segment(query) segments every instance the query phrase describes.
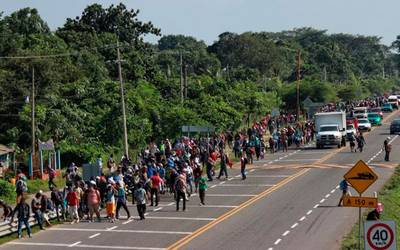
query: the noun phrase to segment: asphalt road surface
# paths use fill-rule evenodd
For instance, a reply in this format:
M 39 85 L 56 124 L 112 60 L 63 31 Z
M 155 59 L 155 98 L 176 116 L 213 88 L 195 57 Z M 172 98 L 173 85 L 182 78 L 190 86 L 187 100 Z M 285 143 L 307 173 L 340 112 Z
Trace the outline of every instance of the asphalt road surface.
M 360 159 L 368 163 L 380 177 L 366 192 L 363 196 L 372 196 L 392 174 L 395 166 L 400 162 L 400 138 L 391 135 L 393 148 L 390 163 L 383 161 L 384 154 L 382 150 L 383 141 L 388 135 L 390 121 L 398 116 L 398 112 L 385 116 L 384 124 L 380 127 L 376 127 L 366 135 L 366 144 L 364 152 L 351 153 L 349 147 L 340 149 L 334 148 L 317 150 L 312 144 L 299 149 L 292 149 L 284 153 L 269 154 L 263 159 L 248 168 L 248 178 L 242 182 L 238 168 L 230 170 L 228 179 L 210 182 L 206 195 L 206 206 L 199 206 L 199 198 L 193 195 L 187 204 L 188 212 L 176 211 L 173 196 L 161 196 L 161 201 L 158 207 L 148 207 L 147 219 L 143 221 L 136 220 L 136 207 L 130 206 L 131 213 L 135 215 L 135 219 L 122 219 L 116 223 L 101 222 L 97 223 L 83 223 L 71 225 L 67 224 L 53 227 L 34 235 L 32 239 L 15 240 L 0 247 L 0 249 L 33 249 L 37 250 L 54 249 L 156 249 L 289 249 L 339 249 L 342 238 L 351 228 L 358 218 L 358 208 L 337 207 L 341 192 L 338 185 L 347 171 Z M 358 194 L 351 189 L 352 196 Z

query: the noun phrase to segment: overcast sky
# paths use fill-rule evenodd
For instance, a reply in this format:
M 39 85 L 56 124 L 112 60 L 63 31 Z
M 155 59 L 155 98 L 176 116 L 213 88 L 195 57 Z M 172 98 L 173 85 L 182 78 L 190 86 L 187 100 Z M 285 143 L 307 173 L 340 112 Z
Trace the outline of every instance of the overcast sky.
M 129 8 L 140 9 L 139 19 L 143 21 L 152 21 L 156 27 L 161 28 L 162 34 L 181 34 L 193 36 L 210 44 L 217 39 L 219 34 L 226 31 L 241 33 L 247 31 L 274 31 L 290 30 L 297 27 L 311 27 L 319 29 L 326 29 L 330 33 L 347 33 L 380 36 L 384 44 L 390 44 L 400 33 L 400 28 L 398 24 L 398 12 L 400 8 L 400 0 L 245 0 L 129 0 L 123 1 Z M 40 14 L 53 30 L 64 24 L 66 18 L 80 15 L 84 8 L 88 5 L 96 2 L 108 6 L 113 3 L 117 4 L 122 1 L 103 0 L 99 1 L 79 0 L 1 0 L 1 10 L 7 15 L 23 7 L 33 7 L 38 9 Z M 145 39 L 152 42 L 158 41 L 153 36 Z

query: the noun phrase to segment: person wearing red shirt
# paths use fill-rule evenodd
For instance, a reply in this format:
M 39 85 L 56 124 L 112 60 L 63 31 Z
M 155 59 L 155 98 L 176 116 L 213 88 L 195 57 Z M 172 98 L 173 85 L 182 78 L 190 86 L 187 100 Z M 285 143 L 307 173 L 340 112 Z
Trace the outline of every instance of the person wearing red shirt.
M 71 224 L 77 223 L 79 223 L 78 206 L 79 200 L 78 195 L 74 190 L 73 192 L 72 187 L 69 187 L 68 189 L 68 193 L 66 199 L 67 199 L 68 209 L 71 221 Z
M 151 205 L 149 206 L 153 206 L 153 196 L 155 196 L 155 206 L 158 206 L 159 199 L 159 195 L 160 185 L 162 185 L 163 181 L 159 176 L 158 172 L 155 172 L 153 176 L 150 178 L 151 184 Z

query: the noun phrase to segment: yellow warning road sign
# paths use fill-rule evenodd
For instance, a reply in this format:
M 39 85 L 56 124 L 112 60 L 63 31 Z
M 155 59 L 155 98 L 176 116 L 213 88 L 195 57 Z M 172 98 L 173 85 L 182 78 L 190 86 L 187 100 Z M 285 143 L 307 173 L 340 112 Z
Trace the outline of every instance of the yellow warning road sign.
M 361 207 L 376 208 L 377 206 L 378 200 L 377 198 L 369 197 L 359 197 L 345 196 L 343 200 L 343 206 L 348 207 Z
M 364 191 L 378 179 L 378 177 L 374 172 L 366 163 L 361 160 L 359 160 L 344 176 L 344 177 L 348 183 L 349 182 L 354 189 L 361 195 Z

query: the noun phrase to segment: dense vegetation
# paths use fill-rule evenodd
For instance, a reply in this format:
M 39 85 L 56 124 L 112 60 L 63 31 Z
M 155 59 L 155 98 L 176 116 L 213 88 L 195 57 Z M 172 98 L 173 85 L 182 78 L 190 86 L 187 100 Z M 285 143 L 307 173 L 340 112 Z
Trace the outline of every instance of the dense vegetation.
M 400 40 L 394 42 L 391 48 L 380 43 L 379 37 L 342 34 L 329 34 L 325 31 L 305 28 L 275 33 L 268 32 L 235 34 L 227 32 L 220 35 L 217 41 L 208 46 L 202 41 L 183 35 L 163 35 L 156 46 L 143 41 L 145 35 L 160 35 L 161 31 L 151 23 L 141 22 L 138 18 L 139 11 L 128 9 L 122 4 L 105 8 L 97 4 L 86 7 L 81 15 L 73 19 L 67 19 L 64 25 L 53 33 L 35 9 L 25 8 L 6 16 L 0 16 L 0 56 L 7 57 L 41 55 L 60 55 L 55 57 L 37 58 L 0 58 L 0 143 L 13 144 L 25 152 L 30 151 L 30 104 L 24 100 L 30 95 L 32 72 L 34 66 L 37 89 L 37 135 L 42 141 L 53 138 L 64 154 L 63 160 L 76 156 L 82 161 L 89 161 L 100 153 L 121 152 L 122 133 L 116 45 L 119 40 L 123 60 L 122 73 L 126 90 L 127 122 L 131 150 L 138 149 L 150 141 L 179 135 L 180 127 L 185 124 L 212 125 L 219 131 L 234 130 L 276 107 L 291 111 L 295 106 L 296 52 L 301 50 L 301 100 L 309 96 L 316 102 L 332 102 L 391 91 L 396 87 L 399 58 L 394 51 L 400 49 Z M 187 84 L 181 100 L 181 68 Z

